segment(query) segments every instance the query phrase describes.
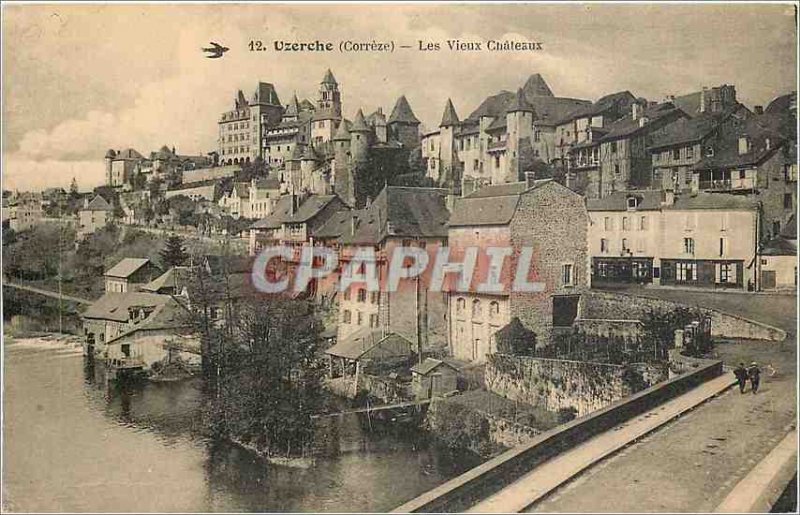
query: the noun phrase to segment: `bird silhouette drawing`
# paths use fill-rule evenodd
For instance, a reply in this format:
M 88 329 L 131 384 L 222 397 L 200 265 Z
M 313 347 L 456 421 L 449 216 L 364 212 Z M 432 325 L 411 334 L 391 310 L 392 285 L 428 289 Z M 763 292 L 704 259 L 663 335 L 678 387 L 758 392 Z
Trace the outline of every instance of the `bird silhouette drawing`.
M 206 56 L 208 58 L 219 58 L 223 56 L 223 54 L 230 49 L 214 42 L 209 42 L 213 47 L 208 47 L 202 48 L 202 51 L 211 54 Z

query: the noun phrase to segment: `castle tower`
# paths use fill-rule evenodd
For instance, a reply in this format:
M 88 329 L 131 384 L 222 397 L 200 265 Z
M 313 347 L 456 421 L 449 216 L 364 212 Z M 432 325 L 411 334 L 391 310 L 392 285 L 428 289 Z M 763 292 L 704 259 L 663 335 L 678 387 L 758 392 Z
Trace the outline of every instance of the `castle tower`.
M 350 128 L 350 150 L 353 163 L 366 162 L 368 155 L 368 151 L 370 142 L 369 138 L 371 130 L 366 123 L 362 110 L 359 109 Z
M 440 126 L 440 170 L 439 180 L 442 185 L 447 186 L 452 186 L 459 183 L 460 177 L 453 177 L 453 165 L 456 159 L 455 152 L 455 144 L 454 137 L 456 128 L 460 122 L 451 99 L 448 98 L 443 114 Z
M 297 121 L 301 109 L 296 93 L 284 112 L 282 117 L 282 121 L 286 122 L 293 121 Z
M 526 99 L 522 89 L 519 89 L 514 100 L 506 111 L 507 132 L 506 153 L 506 161 L 507 165 L 502 177 L 494 177 L 493 182 L 498 183 L 515 182 L 519 180 L 520 174 L 520 152 L 521 148 L 520 141 L 527 139 L 529 144 L 532 140 L 534 109 Z
M 412 149 L 418 147 L 420 144 L 419 128 L 420 122 L 414 114 L 404 94 L 397 101 L 388 120 L 388 124 L 389 134 L 396 140 L 403 144 L 405 148 Z
M 314 169 L 316 168 L 317 160 L 313 147 L 310 145 L 307 145 L 300 159 L 301 190 L 312 192 L 313 190 L 313 177 Z
M 318 104 L 319 110 L 326 111 L 330 111 L 337 118 L 341 118 L 341 99 L 338 84 L 330 69 L 328 69 L 320 85 Z
M 335 191 L 341 199 L 351 207 L 355 205 L 355 196 L 353 172 L 351 161 L 351 154 L 350 150 L 351 136 L 348 127 L 349 122 L 343 120 L 340 124 L 337 132 L 333 139 L 334 151 L 333 184 Z
M 115 157 L 116 157 L 116 153 L 113 149 L 109 149 L 105 155 L 105 163 L 106 181 L 106 185 L 113 186 L 112 169 L 112 163 Z
M 251 161 L 258 157 L 264 158 L 265 134 L 265 128 L 277 125 L 281 121 L 284 109 L 279 99 L 275 88 L 271 83 L 259 82 L 249 104 L 250 108 L 250 131 L 251 135 L 250 154 Z

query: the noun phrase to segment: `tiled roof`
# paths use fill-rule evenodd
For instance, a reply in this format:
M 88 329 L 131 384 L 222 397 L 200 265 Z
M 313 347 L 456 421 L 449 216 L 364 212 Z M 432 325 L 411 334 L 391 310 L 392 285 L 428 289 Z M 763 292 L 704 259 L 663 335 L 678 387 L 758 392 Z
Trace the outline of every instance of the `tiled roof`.
M 122 333 L 116 337 L 111 339 L 105 343 L 109 345 L 137 332 L 145 330 L 163 330 L 178 329 L 188 325 L 188 319 L 183 315 L 188 313 L 188 310 L 179 302 L 174 298 L 167 296 L 162 297 L 167 297 L 167 301 L 162 304 L 156 306 L 152 313 L 144 320 L 135 325 L 128 331 Z
M 257 179 L 255 185 L 256 189 L 262 190 L 266 189 L 269 190 L 276 190 L 280 188 L 281 183 L 279 178 L 273 175 L 271 175 L 265 178 Z
M 586 200 L 587 211 L 628 211 L 627 199 L 632 196 L 638 199 L 637 211 L 657 210 L 661 209 L 661 204 L 665 197 L 663 192 L 659 190 L 633 190 L 629 191 L 615 191 L 606 196 L 599 198 Z
M 124 258 L 110 269 L 103 275 L 113 277 L 124 278 L 128 277 L 150 262 L 150 260 L 146 258 Z
M 164 273 L 147 284 L 141 287 L 141 290 L 146 292 L 157 293 L 164 288 L 177 288 L 177 275 L 173 266 Z
M 493 131 L 507 128 L 507 120 L 505 116 L 499 116 L 493 120 L 492 123 L 487 126 L 485 130 L 487 131 Z
M 775 238 L 774 238 L 764 244 L 760 252 L 762 255 L 775 256 L 797 256 L 797 247 L 796 238 L 793 240 L 780 236 Z
M 113 207 L 100 195 L 96 195 L 92 201 L 85 207 L 81 210 L 88 211 L 113 211 Z
M 335 135 L 333 139 L 335 141 L 349 141 L 350 139 L 349 126 L 351 122 L 347 120 L 343 120 L 340 124 Z
M 770 157 L 783 146 L 785 142 L 779 134 L 759 121 L 759 117 L 753 117 L 747 121 L 736 133 L 728 134 L 714 145 L 714 155 L 705 157 L 694 167 L 698 170 L 704 170 L 757 165 Z M 750 141 L 749 151 L 745 153 L 739 153 L 739 136 L 747 136 Z M 769 140 L 769 148 L 767 148 L 767 140 Z
M 634 120 L 631 114 L 626 115 L 608 126 L 609 131 L 602 139 L 602 141 L 608 141 L 623 138 L 634 134 L 641 130 L 645 130 L 651 127 L 653 122 L 660 120 L 668 116 L 687 116 L 680 110 L 675 108 L 673 104 L 667 102 L 648 107 L 643 110 L 642 117 L 648 118 L 648 122 L 643 126 L 640 125 L 640 119 Z
M 520 182 L 488 186 L 482 188 L 466 197 L 456 199 L 449 225 L 449 227 L 495 225 L 507 225 L 514 216 L 521 194 L 553 182 L 550 178 L 536 181 L 531 186 L 526 182 Z
M 723 193 L 715 193 L 699 192 L 695 194 L 685 194 L 675 195 L 674 203 L 663 207 L 666 210 L 711 210 L 718 209 L 741 210 L 754 210 L 758 208 L 758 203 L 753 199 L 746 196 Z
M 410 370 L 421 375 L 425 375 L 442 365 L 457 370 L 456 367 L 444 361 L 428 357 L 421 363 L 414 365 Z
M 404 94 L 398 98 L 387 123 L 396 123 L 419 124 L 420 122 L 414 114 Z
M 154 307 L 161 306 L 170 301 L 171 296 L 142 292 L 129 292 L 125 293 L 106 293 L 99 299 L 90 305 L 82 315 L 83 318 L 105 320 L 110 320 L 120 322 L 126 322 L 129 318 L 129 308 L 134 307 Z
M 600 115 L 615 107 L 626 108 L 636 99 L 629 90 L 619 92 L 613 93 L 600 98 L 595 103 L 576 108 L 573 112 L 561 119 L 556 121 L 557 125 L 567 123 L 576 119 Z
M 280 227 L 284 223 L 301 223 L 309 221 L 313 218 L 324 208 L 330 203 L 339 198 L 335 195 L 311 195 L 304 199 L 292 214 L 292 195 L 285 195 L 279 199 L 270 215 L 254 223 L 250 228 L 263 229 L 275 229 Z
M 280 106 L 282 105 L 278 97 L 277 93 L 273 84 L 264 82 L 259 82 L 253 97 L 253 104 L 266 104 Z
M 543 96 L 554 97 L 553 93 L 544 79 L 538 72 L 530 76 L 526 81 L 523 88 L 527 96 Z
M 511 102 L 506 109 L 506 113 L 518 112 L 522 111 L 527 112 L 534 112 L 534 110 L 530 103 L 527 100 L 523 92 L 522 88 L 519 88 L 514 98 Z
M 117 160 L 141 160 L 145 157 L 133 148 L 129 148 L 119 152 L 115 154 L 114 159 Z
M 363 111 L 359 109 L 352 124 L 350 128 L 350 132 L 369 132 L 370 130 L 366 123 L 364 118 Z
M 292 100 L 285 110 L 284 116 L 297 116 L 300 111 L 300 107 L 299 102 L 296 95 L 294 95 Z
M 450 98 L 448 98 L 445 107 L 440 125 L 442 127 L 457 125 L 459 124 L 459 119 L 453 104 Z
M 322 81 L 323 84 L 337 84 L 337 82 L 335 78 L 330 69 L 327 69 Z
M 326 239 L 338 239 L 347 232 L 351 231 L 353 217 L 357 218 L 363 214 L 363 210 L 354 210 L 344 209 L 344 210 L 333 213 L 329 219 L 321 226 L 315 230 L 313 235 L 317 240 Z
M 350 334 L 325 351 L 328 354 L 353 360 L 361 359 L 365 354 L 369 353 L 371 359 L 387 358 L 401 356 L 410 356 L 413 346 L 412 342 L 400 334 L 393 332 L 384 334 L 383 329 L 363 328 Z
M 771 101 L 769 105 L 765 108 L 765 113 L 774 114 L 788 113 L 790 110 L 792 102 L 796 102 L 796 92 L 792 92 L 778 97 Z
M 351 230 L 350 222 L 344 222 L 342 218 L 334 218 L 333 223 L 338 224 L 339 228 L 333 226 L 323 229 L 328 233 L 340 232 L 339 241 L 344 244 L 378 244 L 389 236 L 416 238 L 442 238 L 447 236 L 447 224 L 450 214 L 446 207 L 447 190 L 436 188 L 423 188 L 392 186 L 386 186 L 367 208 L 349 213 L 356 217 L 355 231 Z M 344 230 L 340 229 L 344 224 Z
M 669 147 L 676 145 L 701 141 L 712 133 L 727 115 L 720 116 L 716 116 L 712 114 L 702 114 L 690 119 L 681 118 L 666 126 L 663 131 L 655 136 L 649 148 L 653 149 Z
M 311 117 L 311 121 L 328 120 L 338 120 L 342 118 L 336 111 L 332 109 L 322 109 L 315 111 Z

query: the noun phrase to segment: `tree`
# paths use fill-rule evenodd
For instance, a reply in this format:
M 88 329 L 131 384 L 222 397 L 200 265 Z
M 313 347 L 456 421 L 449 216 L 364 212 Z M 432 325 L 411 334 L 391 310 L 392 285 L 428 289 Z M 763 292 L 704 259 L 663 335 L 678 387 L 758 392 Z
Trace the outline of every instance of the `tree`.
M 505 354 L 520 355 L 533 355 L 536 347 L 536 334 L 524 326 L 518 317 L 514 317 L 508 324 L 495 333 L 495 339 L 498 352 Z
M 78 186 L 77 182 L 75 177 L 73 177 L 70 184 L 69 191 L 69 196 L 71 200 L 75 200 L 79 197 Z
M 162 265 L 165 269 L 171 267 L 178 266 L 184 263 L 189 256 L 183 244 L 184 242 L 180 236 L 172 235 L 167 239 L 163 248 L 160 253 L 160 256 Z
M 668 349 L 674 348 L 674 334 L 676 329 L 682 329 L 691 322 L 703 320 L 703 314 L 698 310 L 685 307 L 678 307 L 674 309 L 665 311 L 649 310 L 641 320 L 643 324 L 643 338 L 645 345 L 652 349 L 656 359 L 667 359 Z M 709 350 L 703 345 L 696 348 L 686 348 L 688 355 L 697 356 Z

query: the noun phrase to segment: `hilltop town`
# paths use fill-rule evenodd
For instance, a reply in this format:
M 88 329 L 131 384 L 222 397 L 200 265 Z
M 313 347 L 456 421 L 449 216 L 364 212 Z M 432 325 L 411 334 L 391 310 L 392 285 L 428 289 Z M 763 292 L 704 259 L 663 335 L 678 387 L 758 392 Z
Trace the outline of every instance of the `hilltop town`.
M 104 155 L 106 182 L 90 192 L 52 187 L 41 192 L 3 192 L 4 284 L 49 295 L 63 308 L 65 294 L 75 297 L 82 351 L 107 367 L 113 380 L 137 374 L 156 380 L 193 375 L 221 354 L 215 345 L 242 337 L 231 328 L 268 302 L 252 286 L 253 262 L 265 248 L 288 247 L 280 265 L 290 276 L 299 268 L 304 247 L 334 249 L 339 263 L 328 277 L 313 279 L 274 319 L 287 343 L 292 331 L 316 342 L 312 358 L 323 364 L 320 380 L 327 392 L 350 402 L 350 409 L 386 408 L 392 421 L 427 408 L 425 426 L 446 442 L 487 458 L 515 446 L 531 444 L 541 435 L 575 419 L 603 415 L 609 407 L 665 384 L 680 384 L 670 396 L 724 373 L 713 345 L 723 340 L 781 340 L 787 332 L 681 295 L 796 295 L 797 92 L 778 92 L 766 107 L 740 104 L 734 84 L 701 87 L 661 99 L 646 99 L 624 89 L 591 100 L 558 96 L 538 72 L 470 107 L 444 97 L 437 128 L 424 131 L 408 96 L 401 95 L 390 109 L 365 110 L 356 104 L 345 106 L 334 71 L 326 70 L 313 98 L 285 97 L 280 85 L 258 81 L 251 93 L 236 91 L 229 109 L 218 116 L 217 147 L 201 155 L 184 154 L 168 142 L 156 150 L 110 149 Z M 397 248 L 416 248 L 434 258 L 443 247 L 464 258 L 464 248 L 504 247 L 533 250 L 530 267 L 543 290 L 490 292 L 471 287 L 430 290 L 430 273 L 401 282 L 397 290 L 372 291 L 358 281 L 339 292 L 337 281 L 361 248 L 374 249 L 378 277 L 385 278 Z M 279 457 L 255 439 L 238 442 L 274 460 L 306 456 L 305 440 Z M 437 511 L 444 505 L 421 502 L 405 510 Z M 722 391 L 719 377 L 708 392 L 704 400 Z M 44 247 L 56 257 L 33 259 Z M 291 369 L 287 381 L 301 381 Z

